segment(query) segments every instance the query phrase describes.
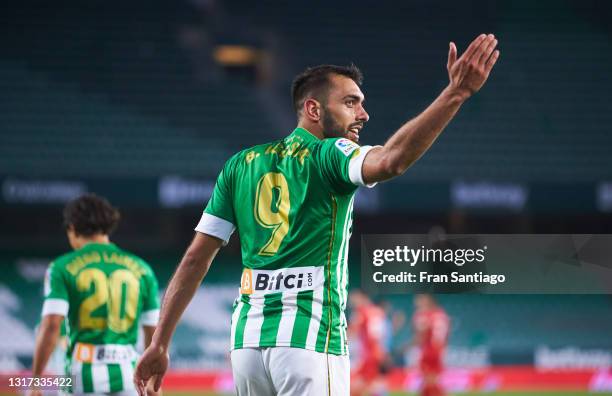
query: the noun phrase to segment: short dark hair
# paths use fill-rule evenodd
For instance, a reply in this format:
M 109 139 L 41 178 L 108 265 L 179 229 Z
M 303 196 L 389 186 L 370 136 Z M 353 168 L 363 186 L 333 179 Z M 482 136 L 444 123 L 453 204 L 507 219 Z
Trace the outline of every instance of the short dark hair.
M 117 226 L 120 219 L 120 214 L 118 210 L 110 204 L 108 200 L 92 193 L 88 193 L 77 198 L 67 204 L 63 212 L 64 226 L 67 230 L 71 226 L 77 235 L 88 237 L 98 234 L 110 235 Z
M 291 94 L 295 111 L 299 114 L 304 102 L 308 96 L 314 96 L 319 98 L 323 103 L 327 97 L 327 93 L 330 85 L 329 75 L 336 74 L 350 78 L 360 86 L 363 81 L 363 75 L 359 68 L 354 63 L 347 66 L 341 66 L 325 64 L 307 68 L 307 69 L 295 77 L 292 84 Z

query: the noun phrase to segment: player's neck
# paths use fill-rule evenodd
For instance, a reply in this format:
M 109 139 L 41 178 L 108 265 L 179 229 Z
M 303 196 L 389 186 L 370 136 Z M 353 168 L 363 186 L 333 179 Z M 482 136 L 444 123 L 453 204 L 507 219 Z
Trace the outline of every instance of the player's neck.
M 109 244 L 110 242 L 109 236 L 104 234 L 96 234 L 90 237 L 80 237 L 76 242 L 74 247 L 76 251 L 77 250 L 87 245 L 92 243 L 99 244 Z
M 324 138 L 323 131 L 319 125 L 315 123 L 304 121 L 300 121 L 296 127 L 304 129 L 319 139 L 323 139 Z

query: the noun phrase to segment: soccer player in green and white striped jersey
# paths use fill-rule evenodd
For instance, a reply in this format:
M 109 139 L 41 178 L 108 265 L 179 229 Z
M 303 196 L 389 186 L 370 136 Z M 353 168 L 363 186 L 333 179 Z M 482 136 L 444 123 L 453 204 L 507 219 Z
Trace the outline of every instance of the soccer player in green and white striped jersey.
M 133 371 L 138 356 L 135 348 L 140 324 L 144 327 L 145 345 L 149 344 L 159 316 L 158 285 L 152 269 L 142 259 L 119 248 L 109 240 L 109 235 L 117 225 L 120 213 L 104 199 L 89 193 L 69 203 L 64 210 L 64 220 L 69 241 L 74 251 L 59 257 L 50 264 L 45 280 L 45 299 L 42 311 L 42 320 L 37 339 L 33 365 L 33 376 L 41 376 L 60 335 L 60 327 L 66 317 L 67 333 L 69 340 L 66 356 L 66 374 L 72 378 L 71 386 L 65 390 L 73 394 L 85 394 L 136 395 L 133 380 Z
M 450 83 L 430 106 L 420 115 L 404 124 L 382 147 L 358 146 L 359 134 L 369 117 L 364 107 L 364 96 L 360 88 L 362 73 L 354 66 L 345 67 L 324 65 L 308 69 L 294 80 L 292 92 L 298 119 L 298 127 L 285 138 L 243 150 L 229 159 L 218 178 L 211 198 L 196 229 L 196 235 L 168 287 L 158 327 L 136 370 L 135 380 L 142 395 L 145 380 L 157 374 L 156 388 L 168 366 L 168 345 L 177 323 L 220 247 L 227 242 L 235 228 L 240 234 L 243 268 L 239 295 L 234 306 L 231 325 L 231 361 L 238 395 L 348 395 L 350 378 L 345 315 L 348 281 L 347 257 L 355 192 L 359 186 L 370 186 L 400 175 L 426 151 L 465 101 L 483 85 L 499 55 L 494 35 L 481 35 L 472 42 L 464 54 L 458 59 L 455 44 L 450 44 L 447 67 Z

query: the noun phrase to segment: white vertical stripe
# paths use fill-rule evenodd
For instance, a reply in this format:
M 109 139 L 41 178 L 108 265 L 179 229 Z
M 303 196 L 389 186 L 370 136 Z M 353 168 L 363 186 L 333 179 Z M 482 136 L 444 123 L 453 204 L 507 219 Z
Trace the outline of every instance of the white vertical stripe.
M 353 195 L 347 207 L 346 213 L 343 225 L 342 237 L 342 241 L 339 249 L 336 270 L 336 288 L 338 296 L 338 302 L 341 313 L 339 320 L 341 328 L 340 331 L 340 343 L 341 353 L 345 354 L 345 344 L 346 336 L 342 330 L 343 322 L 343 315 L 342 315 L 344 300 L 344 292 L 342 289 L 344 274 L 344 266 L 347 264 L 346 259 L 348 250 L 349 228 L 349 220 L 354 199 L 354 195 Z
M 298 293 L 292 292 L 284 292 L 282 295 L 282 307 L 281 318 L 279 323 L 277 337 L 276 339 L 277 343 L 286 343 L 291 341 L 294 324 L 297 312 L 297 299 Z
M 311 316 L 309 324 L 306 342 L 306 346 L 313 349 L 316 347 L 316 343 L 320 325 L 321 323 L 322 309 L 323 301 L 324 287 L 319 287 L 313 291 L 313 299 L 312 303 Z
M 343 337 L 343 344 L 342 342 L 343 353 L 348 353 L 347 342 L 346 344 L 347 336 L 347 320 L 345 311 L 348 297 L 348 261 L 349 243 L 351 235 L 350 229 L 352 225 L 352 213 L 354 202 L 354 195 L 348 207 L 349 218 L 347 222 L 347 236 L 344 251 L 342 274 L 340 287 L 341 295 L 340 303 L 341 317 L 341 330 Z
M 342 306 L 342 310 L 344 310 L 347 304 L 348 292 L 347 288 L 348 284 L 348 263 L 349 243 L 351 235 L 350 230 L 351 225 L 352 227 L 352 214 L 354 203 L 354 195 L 350 203 L 348 210 L 351 215 L 349 223 L 347 227 L 348 234 L 347 237 L 346 244 L 344 252 L 344 262 L 342 280 L 341 289 L 343 293 Z
M 70 370 L 73 383 L 72 392 L 74 394 L 84 393 L 83 392 L 82 366 L 82 363 L 73 359 L 71 363 L 71 367 Z
M 342 311 L 341 314 L 341 318 L 342 318 L 341 322 L 342 324 L 341 331 L 343 335 L 344 341 L 343 345 L 344 353 L 347 354 L 349 353 L 349 350 L 347 346 L 348 342 L 347 337 L 347 320 L 346 315 L 344 311 Z
M 348 266 L 348 249 L 347 247 L 345 258 L 345 262 L 343 275 L 341 289 L 343 293 L 342 306 L 342 310 L 345 310 L 347 305 L 348 295 L 348 281 L 349 277 Z
M 110 385 L 109 381 L 108 368 L 106 364 L 91 364 L 92 369 L 93 391 L 97 393 L 100 392 L 110 392 Z
M 344 262 L 341 289 L 343 295 L 341 309 L 343 321 L 343 328 L 344 336 L 345 340 L 348 340 L 347 335 L 347 328 L 348 326 L 346 314 L 346 309 L 348 298 L 348 285 L 349 279 L 348 262 L 348 258 L 350 239 L 352 235 L 351 228 L 353 224 L 353 212 L 354 202 L 355 196 L 352 197 L 348 211 L 349 210 L 350 215 L 349 219 L 349 223 L 347 227 L 348 232 L 345 250 Z M 345 344 L 345 353 L 348 354 L 348 349 L 346 341 Z
M 338 257 L 336 265 L 336 292 L 338 296 L 338 301 L 339 309 L 341 312 L 342 297 L 342 293 L 340 289 L 341 282 L 342 264 L 343 252 L 345 245 L 347 230 L 347 223 L 348 211 L 344 221 L 342 235 L 342 239 L 338 254 Z M 341 353 L 343 353 L 343 344 L 342 333 L 340 330 L 340 345 Z M 341 321 L 341 317 L 338 317 L 339 321 Z M 342 323 L 339 324 L 342 325 Z
M 123 391 L 135 389 L 133 381 L 134 369 L 133 371 L 132 361 L 127 361 L 129 362 L 124 362 L 120 364 L 122 379 Z
M 231 325 L 230 340 L 231 350 L 233 350 L 235 346 L 235 335 L 237 324 L 241 310 L 242 310 L 244 304 L 243 303 L 240 299 L 242 297 L 238 296 L 239 301 L 235 308 L 233 313 L 232 314 Z
M 246 346 L 252 346 L 259 345 L 261 334 L 261 329 L 264 319 L 263 311 L 264 303 L 264 296 L 256 298 L 252 298 L 249 300 L 250 308 L 248 312 L 244 332 L 243 344 Z

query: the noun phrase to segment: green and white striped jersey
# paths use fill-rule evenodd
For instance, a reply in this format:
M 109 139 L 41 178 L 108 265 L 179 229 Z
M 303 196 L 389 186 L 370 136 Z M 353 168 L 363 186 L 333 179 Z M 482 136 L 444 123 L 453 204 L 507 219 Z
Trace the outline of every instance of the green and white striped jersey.
M 109 393 L 134 389 L 132 377 L 135 363 L 138 356 L 135 349 L 139 325 L 156 326 L 159 315 L 158 283 L 152 270 L 142 259 L 120 249 L 114 244 L 89 243 L 80 249 L 62 256 L 52 262 L 45 277 L 45 298 L 42 315 L 56 314 L 66 317 L 67 331 L 69 342 L 66 353 L 67 357 L 66 371 L 73 379 L 71 393 Z
M 236 227 L 239 231 L 241 243 L 243 270 L 240 287 L 240 295 L 234 304 L 231 327 L 231 348 L 287 346 L 340 355 L 347 354 L 347 322 L 345 314 L 348 286 L 348 247 L 352 226 L 352 214 L 354 198 L 357 187 L 364 184 L 361 171 L 363 161 L 371 146 L 360 146 L 345 138 L 319 139 L 304 129 L 298 128 L 284 139 L 243 150 L 229 159 L 218 177 L 212 196 L 195 230 L 227 241 Z

